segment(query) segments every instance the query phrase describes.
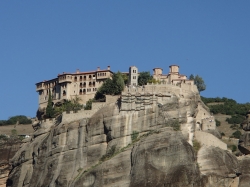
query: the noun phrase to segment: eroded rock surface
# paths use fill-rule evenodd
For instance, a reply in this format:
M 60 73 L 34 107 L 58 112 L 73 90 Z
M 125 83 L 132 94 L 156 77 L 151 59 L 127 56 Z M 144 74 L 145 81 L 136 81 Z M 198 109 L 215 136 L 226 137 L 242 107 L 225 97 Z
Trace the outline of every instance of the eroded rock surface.
M 8 178 L 8 175 L 11 169 L 11 165 L 9 164 L 9 160 L 13 157 L 18 150 L 21 144 L 20 142 L 14 142 L 10 140 L 8 141 L 6 141 L 0 142 L 0 187 L 4 187 L 6 186 L 6 182 Z
M 31 139 L 22 146 L 11 162 L 13 169 L 9 176 L 9 182 L 13 187 L 30 186 L 48 186 L 52 187 L 59 186 L 67 187 L 71 186 L 82 187 L 120 186 L 124 187 L 149 186 L 195 186 L 199 187 L 208 186 L 227 186 L 236 178 L 232 171 L 238 164 L 230 153 L 211 147 L 207 148 L 208 152 L 201 150 L 202 156 L 198 159 L 205 167 L 207 162 L 212 165 L 208 170 L 214 167 L 215 172 L 206 172 L 199 167 L 192 143 L 197 127 L 197 120 L 202 123 L 202 118 L 210 112 L 202 107 L 202 103 L 196 93 L 191 93 L 183 95 L 178 95 L 174 93 L 160 94 L 143 94 L 127 95 L 121 106 L 116 103 L 107 104 L 90 117 L 83 116 L 79 118 L 80 113 L 75 115 L 78 120 L 65 120 L 60 122 L 52 121 L 41 122 Z M 208 128 L 214 124 L 209 122 Z M 115 150 L 111 155 L 110 150 Z M 213 157 L 214 154 L 221 158 Z

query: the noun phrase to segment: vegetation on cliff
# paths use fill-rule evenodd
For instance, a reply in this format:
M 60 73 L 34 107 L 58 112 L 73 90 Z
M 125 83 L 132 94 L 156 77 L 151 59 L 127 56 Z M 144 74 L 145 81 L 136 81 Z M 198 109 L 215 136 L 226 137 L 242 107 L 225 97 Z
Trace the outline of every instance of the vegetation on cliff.
M 194 76 L 192 73 L 189 78 L 189 80 L 194 80 L 194 84 L 196 85 L 199 92 L 203 91 L 207 88 L 206 87 L 204 80 L 198 75 Z

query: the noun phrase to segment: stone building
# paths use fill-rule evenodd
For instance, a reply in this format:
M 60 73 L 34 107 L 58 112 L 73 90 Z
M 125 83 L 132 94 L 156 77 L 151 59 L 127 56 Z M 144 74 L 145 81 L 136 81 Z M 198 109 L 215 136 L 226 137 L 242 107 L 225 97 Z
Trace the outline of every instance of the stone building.
M 138 68 L 135 66 L 131 66 L 129 69 L 129 85 L 133 86 L 137 86 L 138 84 Z
M 36 90 L 39 94 L 39 107 L 43 108 L 47 106 L 48 99 L 50 90 L 54 104 L 63 100 L 69 100 L 77 96 L 81 98 L 81 103 L 86 103 L 89 99 L 93 98 L 97 90 L 103 83 L 107 79 L 112 77 L 113 73 L 110 69 L 110 66 L 108 66 L 107 69 L 101 70 L 99 66 L 96 71 L 80 72 L 79 68 L 75 73 L 67 73 L 63 72 L 62 74 L 58 74 L 57 78 L 36 83 Z
M 179 66 L 177 65 L 170 65 L 169 68 L 169 73 L 167 74 L 163 74 L 163 69 L 161 68 L 154 68 L 153 71 L 153 78 L 158 81 L 165 83 L 177 84 L 183 82 L 188 82 L 193 83 L 193 81 L 191 80 L 187 80 L 187 76 L 179 73 Z
M 109 65 L 106 70 L 102 70 L 98 67 L 96 71 L 80 72 L 79 68 L 75 73 L 65 73 L 59 74 L 56 78 L 36 83 L 36 90 L 39 94 L 39 107 L 43 108 L 47 106 L 49 96 L 49 92 L 51 92 L 53 103 L 59 102 L 63 100 L 69 100 L 77 96 L 81 99 L 81 103 L 84 104 L 90 99 L 94 98 L 94 96 L 97 90 L 103 83 L 107 79 L 112 77 L 113 73 L 110 69 Z M 186 75 L 181 75 L 179 72 L 179 65 L 169 65 L 169 74 L 163 74 L 163 68 L 153 68 L 153 78 L 159 81 L 163 84 L 179 85 L 182 84 L 183 86 L 190 85 L 194 85 L 193 80 L 188 80 Z M 130 66 L 129 71 L 130 72 L 122 73 L 128 75 L 128 85 L 132 86 L 133 88 L 138 86 L 138 80 L 139 72 L 137 66 Z

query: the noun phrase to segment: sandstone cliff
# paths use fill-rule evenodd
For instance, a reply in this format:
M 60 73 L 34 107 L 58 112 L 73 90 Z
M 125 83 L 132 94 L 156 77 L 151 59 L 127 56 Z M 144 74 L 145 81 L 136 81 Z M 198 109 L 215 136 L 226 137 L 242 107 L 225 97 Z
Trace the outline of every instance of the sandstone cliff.
M 13 157 L 18 150 L 21 143 L 19 142 L 8 140 L 10 141 L 4 141 L 0 142 L 0 187 L 4 187 L 6 183 L 6 181 L 8 177 L 8 175 L 11 169 L 11 165 L 9 164 L 9 160 Z
M 33 136 L 25 143 L 14 157 L 11 163 L 13 168 L 9 175 L 7 186 L 19 187 L 48 186 L 52 187 L 59 186 L 99 187 L 103 186 L 114 187 L 163 186 L 195 186 L 199 187 L 208 186 L 238 186 L 241 179 L 238 177 L 239 171 L 237 158 L 227 151 L 223 142 L 218 146 L 214 142 L 221 141 L 211 134 L 204 132 L 203 137 L 199 136 L 195 137 L 195 131 L 215 129 L 215 124 L 207 109 L 201 101 L 196 91 L 186 92 L 180 95 L 177 90 L 165 93 L 123 93 L 122 98 L 104 105 L 93 113 L 79 112 L 74 118 L 70 117 L 66 118 L 66 113 L 62 118 L 57 120 L 40 122 Z M 201 143 L 201 149 L 196 150 L 192 147 L 194 138 L 198 140 L 205 139 Z M 249 181 L 245 179 L 244 185 Z

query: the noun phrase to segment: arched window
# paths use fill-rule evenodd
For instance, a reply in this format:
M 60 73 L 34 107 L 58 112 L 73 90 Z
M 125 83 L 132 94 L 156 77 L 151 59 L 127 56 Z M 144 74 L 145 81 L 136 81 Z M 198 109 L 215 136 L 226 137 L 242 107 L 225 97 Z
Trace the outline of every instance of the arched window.
M 80 88 L 84 87 L 83 86 L 81 82 L 80 84 Z
M 83 89 L 83 94 L 86 94 L 86 89 Z
M 77 81 L 77 77 L 75 75 L 74 79 L 75 83 Z
M 63 94 L 63 96 L 66 96 L 66 91 L 64 89 Z
M 80 89 L 79 94 L 82 95 L 82 89 Z
M 93 76 L 89 75 L 89 79 L 93 78 L 91 77 Z
M 91 81 L 90 83 L 89 81 L 89 87 L 93 86 L 92 85 Z
M 84 82 L 83 85 L 83 87 L 86 87 L 86 82 Z
M 93 87 L 95 87 L 95 82 L 93 82 Z
M 82 81 L 82 76 L 80 76 L 80 81 Z
M 84 80 L 86 80 L 86 76 L 84 76 Z

